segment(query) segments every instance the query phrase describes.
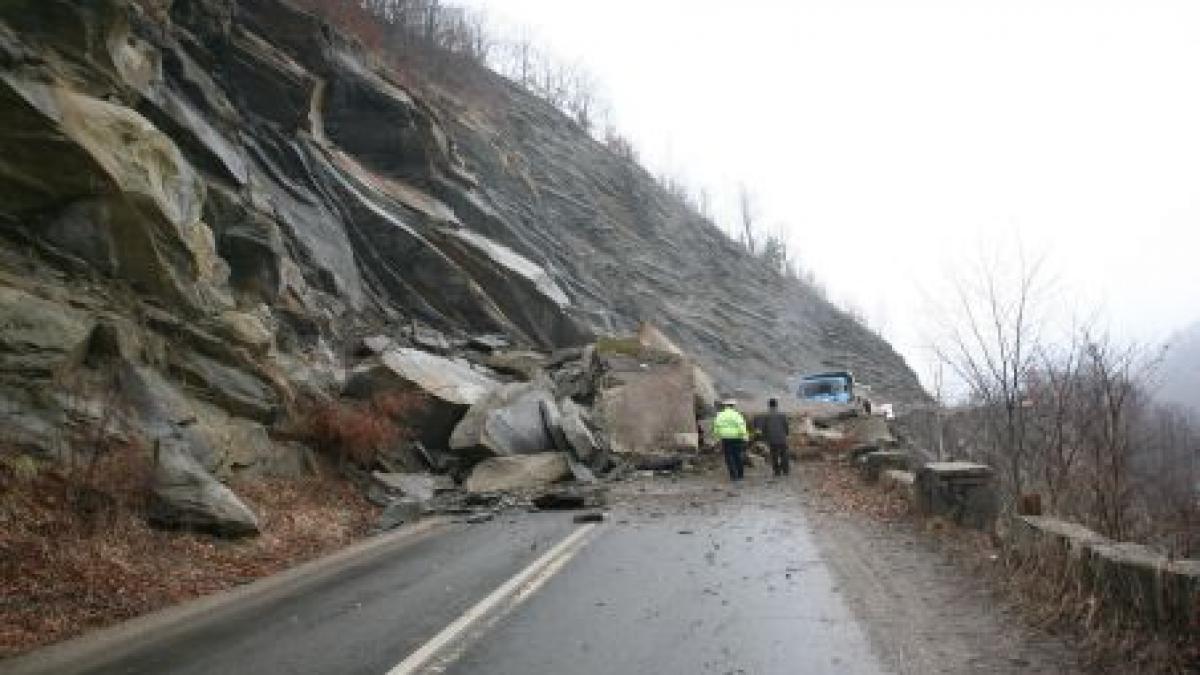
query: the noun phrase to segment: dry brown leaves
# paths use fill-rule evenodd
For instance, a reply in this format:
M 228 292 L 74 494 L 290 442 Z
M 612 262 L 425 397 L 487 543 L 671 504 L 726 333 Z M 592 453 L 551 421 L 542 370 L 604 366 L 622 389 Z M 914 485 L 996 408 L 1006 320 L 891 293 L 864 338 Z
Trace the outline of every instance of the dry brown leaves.
M 822 503 L 842 512 L 868 515 L 880 521 L 891 522 L 902 520 L 910 517 L 910 505 L 903 495 L 895 491 L 883 490 L 877 485 L 867 485 L 853 468 L 848 464 L 823 461 L 807 465 L 815 476 L 816 488 Z
M 118 490 L 105 511 L 83 519 L 66 486 L 70 481 L 56 471 L 44 470 L 31 479 L 0 471 L 0 658 L 5 657 L 196 597 L 249 582 L 347 545 L 367 532 L 378 512 L 347 483 L 333 479 L 269 480 L 237 484 L 232 486 L 260 515 L 263 531 L 259 537 L 229 542 L 200 534 L 158 531 L 147 526 L 140 508 L 140 492 Z

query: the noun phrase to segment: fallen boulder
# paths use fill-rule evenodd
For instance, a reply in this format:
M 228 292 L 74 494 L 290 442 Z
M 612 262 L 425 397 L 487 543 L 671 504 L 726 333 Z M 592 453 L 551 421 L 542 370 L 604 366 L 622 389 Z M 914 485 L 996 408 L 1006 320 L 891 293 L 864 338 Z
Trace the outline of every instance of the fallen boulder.
M 376 531 L 387 531 L 408 523 L 414 522 L 420 518 L 423 512 L 423 502 L 417 499 L 406 498 L 393 501 L 386 506 L 380 515 L 376 525 Z
M 466 489 L 473 493 L 492 492 L 542 487 L 572 477 L 565 453 L 551 452 L 515 456 L 495 457 L 486 459 L 475 466 L 466 482 Z
M 909 456 L 903 452 L 889 451 L 873 451 L 862 455 L 857 459 L 860 474 L 865 481 L 873 483 L 879 481 L 881 475 L 884 471 L 894 469 L 906 471 L 909 467 Z
M 223 536 L 236 537 L 256 534 L 260 531 L 257 517 L 229 488 L 219 482 L 194 459 L 181 444 L 165 438 L 156 448 L 156 465 L 149 507 L 149 521 L 156 526 L 171 529 L 184 529 L 201 531 Z
M 455 428 L 450 438 L 450 449 L 462 453 L 475 453 L 487 456 L 503 456 L 544 452 L 555 448 L 555 443 L 546 425 L 543 414 L 543 406 L 555 406 L 551 395 L 537 384 L 511 384 L 500 386 L 470 408 Z
M 390 350 L 354 369 L 346 386 L 346 394 L 355 398 L 366 399 L 378 393 L 394 391 L 417 392 L 425 397 L 427 406 L 416 429 L 419 439 L 428 447 L 445 448 L 455 426 L 472 406 L 481 400 L 499 384 L 494 380 L 474 370 L 467 364 L 409 348 L 398 348 Z
M 696 425 L 693 390 L 693 367 L 683 362 L 661 363 L 637 363 L 636 367 L 605 376 L 621 383 L 601 391 L 596 404 L 597 422 L 606 433 L 613 451 L 619 453 L 659 450 L 666 445 L 678 445 L 679 439 L 695 439 Z M 616 358 L 608 360 L 611 365 Z
M 693 402 L 695 413 L 699 417 L 704 417 L 713 412 L 713 403 L 719 396 L 714 382 L 705 370 L 698 365 L 692 364 Z M 638 329 L 637 340 L 644 348 L 673 355 L 688 360 L 688 355 L 679 346 L 655 326 L 649 323 L 643 323 Z
M 861 444 L 882 447 L 889 447 L 895 443 L 895 439 L 890 430 L 885 419 L 881 416 L 867 415 L 854 417 L 846 421 L 845 426 L 846 433 L 851 436 Z
M 410 498 L 422 502 L 432 499 L 439 486 L 439 478 L 429 474 L 399 473 L 392 473 L 376 471 L 371 475 L 372 481 L 371 489 L 374 493 L 381 494 L 386 501 L 391 501 L 403 497 Z

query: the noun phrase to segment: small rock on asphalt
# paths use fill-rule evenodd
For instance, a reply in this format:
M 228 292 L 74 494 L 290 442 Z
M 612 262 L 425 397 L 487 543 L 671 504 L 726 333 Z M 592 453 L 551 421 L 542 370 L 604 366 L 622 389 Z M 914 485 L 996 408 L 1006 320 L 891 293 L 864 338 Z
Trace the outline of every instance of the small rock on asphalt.
M 604 522 L 606 518 L 605 513 L 582 513 L 574 516 L 573 521 L 575 523 L 595 523 Z

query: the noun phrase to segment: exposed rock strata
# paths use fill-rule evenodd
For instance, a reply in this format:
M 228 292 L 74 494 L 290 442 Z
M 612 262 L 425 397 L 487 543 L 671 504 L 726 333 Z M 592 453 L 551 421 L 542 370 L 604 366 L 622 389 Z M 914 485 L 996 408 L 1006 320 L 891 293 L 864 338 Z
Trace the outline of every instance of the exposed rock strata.
M 0 412 L 14 446 L 47 452 L 61 437 L 95 424 L 104 401 L 119 401 L 121 433 L 150 445 L 172 439 L 171 460 L 209 497 L 221 492 L 205 478 L 247 471 L 290 472 L 305 463 L 285 433 L 306 403 L 400 387 L 423 391 L 433 401 L 420 430 L 429 447 L 440 450 L 468 408 L 505 379 L 554 376 L 520 413 L 529 421 L 562 398 L 591 402 L 601 375 L 595 349 L 578 350 L 598 332 L 627 331 L 649 319 L 664 329 L 654 340 L 686 350 L 724 389 L 754 383 L 782 384 L 787 372 L 848 365 L 880 392 L 903 401 L 921 398 L 915 379 L 890 347 L 804 288 L 785 289 L 779 280 L 655 185 L 645 172 L 608 151 L 550 108 L 488 72 L 473 73 L 478 100 L 451 86 L 405 86 L 347 38 L 281 0 L 174 0 L 160 17 L 127 0 L 16 0 L 0 4 Z M 604 446 L 564 403 L 565 440 L 581 459 Z M 554 438 L 524 439 L 509 448 L 484 432 L 472 444 L 500 454 L 555 448 Z M 689 433 L 690 412 L 680 409 L 671 431 Z M 612 396 L 601 407 L 621 415 L 620 397 Z M 701 381 L 697 404 L 717 390 Z M 702 374 L 681 372 L 682 388 Z M 134 374 L 122 380 L 105 379 L 110 371 Z

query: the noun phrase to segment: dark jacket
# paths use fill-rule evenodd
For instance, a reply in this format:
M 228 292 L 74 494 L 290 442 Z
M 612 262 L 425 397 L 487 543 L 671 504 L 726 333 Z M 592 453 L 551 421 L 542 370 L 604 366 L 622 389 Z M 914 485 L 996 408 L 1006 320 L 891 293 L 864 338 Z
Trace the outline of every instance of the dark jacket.
M 783 446 L 787 444 L 789 433 L 788 421 L 785 414 L 778 412 L 773 412 L 763 416 L 761 424 L 761 432 L 764 440 L 771 446 Z

